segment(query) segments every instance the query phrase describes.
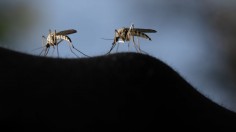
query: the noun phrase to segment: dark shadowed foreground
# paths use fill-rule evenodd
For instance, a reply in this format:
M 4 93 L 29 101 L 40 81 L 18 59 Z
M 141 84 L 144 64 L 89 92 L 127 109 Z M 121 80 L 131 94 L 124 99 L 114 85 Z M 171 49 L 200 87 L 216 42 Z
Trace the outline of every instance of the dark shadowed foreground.
M 64 59 L 46 58 L 27 55 L 3 49 L 0 49 L 1 72 L 0 89 L 0 131 L 28 131 L 32 132 L 53 131 L 107 131 L 111 132 L 116 131 L 122 132 L 127 131 L 152 131 L 173 129 L 176 130 L 205 130 L 206 128 L 227 130 L 231 128 L 236 130 L 236 114 L 214 103 L 203 96 L 199 93 L 173 70 L 168 66 L 157 59 L 147 55 L 132 53 L 122 53 L 96 57 L 80 59 Z

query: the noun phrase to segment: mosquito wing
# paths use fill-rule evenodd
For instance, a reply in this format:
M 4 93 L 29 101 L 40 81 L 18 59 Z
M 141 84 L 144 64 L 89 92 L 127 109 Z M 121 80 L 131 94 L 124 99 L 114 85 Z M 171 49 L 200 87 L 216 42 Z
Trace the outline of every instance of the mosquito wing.
M 73 29 L 71 29 L 62 31 L 56 33 L 56 35 L 67 35 L 72 34 L 77 32 L 77 31 Z
M 136 28 L 131 29 L 134 31 L 138 31 L 144 33 L 156 33 L 157 31 L 152 29 L 148 29 Z M 129 30 L 131 28 L 126 28 L 126 30 Z

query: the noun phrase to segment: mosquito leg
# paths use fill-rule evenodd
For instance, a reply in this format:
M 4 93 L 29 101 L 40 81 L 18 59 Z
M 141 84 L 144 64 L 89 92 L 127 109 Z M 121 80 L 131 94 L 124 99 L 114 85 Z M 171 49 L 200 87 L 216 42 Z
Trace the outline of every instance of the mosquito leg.
M 52 40 L 51 34 L 52 36 L 51 31 L 49 28 L 49 35 L 47 36 L 51 39 L 49 40 L 51 44 L 52 43 L 51 40 L 52 42 L 51 38 Z
M 118 52 L 119 44 L 120 43 L 117 43 L 117 47 L 116 52 Z
M 40 57 L 41 55 L 44 51 L 47 52 L 45 50 L 47 49 L 46 48 L 42 49 L 42 50 L 39 55 Z
M 77 57 L 79 58 L 79 56 L 77 54 L 73 52 L 72 48 L 74 48 L 74 46 L 72 45 L 72 43 L 70 43 L 70 42 L 68 43 L 69 44 L 69 47 L 72 53 Z M 71 47 L 73 47 L 71 48 Z
M 132 23 L 131 22 L 131 27 L 129 27 L 133 29 L 134 28 L 134 24 Z
M 41 56 L 42 52 L 44 52 L 44 55 L 42 56 L 47 56 L 45 55 L 46 53 L 48 48 L 47 47 L 43 50 L 42 51 L 40 54 Z
M 57 51 L 57 56 L 59 59 L 59 53 L 58 44 L 62 41 L 58 42 L 56 45 Z
M 56 31 L 55 29 L 53 34 L 54 38 L 54 42 L 56 38 Z
M 50 47 L 49 47 L 47 48 L 46 48 L 44 56 L 48 56 L 47 55 L 49 51 Z
M 79 58 L 79 56 L 77 54 L 73 52 L 72 48 L 74 48 L 73 44 L 71 42 L 68 42 L 69 47 L 71 51 L 77 57 Z M 71 47 L 73 47 L 71 48 Z
M 53 47 L 52 56 L 53 56 L 55 49 L 54 45 Z
M 148 54 L 147 55 L 149 54 L 143 50 L 140 49 L 140 52 L 144 54 Z
M 135 36 L 132 36 L 132 40 L 135 48 L 138 53 L 139 51 L 135 42 L 134 37 Z
M 44 54 L 44 56 L 46 56 L 48 52 L 48 48 L 46 48 Z
M 59 59 L 59 52 L 58 45 L 56 45 L 57 49 L 57 56 Z
M 46 46 L 45 42 L 46 38 L 43 34 L 42 39 L 42 45 L 43 49 L 40 53 L 39 55 L 40 57 L 43 52 L 44 51 L 47 49 L 43 48 Z
M 109 54 L 110 54 L 110 53 L 116 45 L 117 44 L 112 44 L 112 47 L 110 49 L 106 54 L 106 55 Z
M 54 30 L 53 40 L 54 38 L 53 44 L 57 46 L 57 54 L 59 58 L 58 46 L 57 43 L 56 34 L 56 30 Z M 54 49 L 54 46 L 53 47 Z
M 57 55 L 59 59 L 59 51 L 58 47 L 59 43 L 60 43 L 64 40 L 61 40 L 56 44 L 57 48 Z
M 138 44 L 138 48 L 140 53 L 147 54 L 149 54 L 143 50 L 141 50 L 140 45 L 139 38 L 137 38 Z
M 48 47 L 46 47 L 45 51 L 44 56 L 47 56 L 48 52 L 49 52 L 50 46 Z M 51 38 L 51 29 L 49 29 L 49 31 L 50 43 L 54 43 L 50 41 L 52 41 Z
M 130 44 L 129 46 L 130 42 L 128 42 L 128 51 L 129 53 Z
M 79 56 L 74 52 L 73 51 L 70 46 L 70 51 L 77 57 L 79 58 Z
M 147 54 L 149 54 L 143 50 L 141 50 L 139 40 L 138 38 L 138 44 L 140 53 Z
M 56 31 L 55 29 L 53 37 L 54 41 L 53 44 L 57 44 L 56 39 Z
M 143 50 L 141 50 L 140 45 L 139 38 L 137 38 L 138 44 L 138 48 L 140 53 L 147 54 L 149 54 Z
M 44 36 L 42 36 L 42 47 L 46 46 L 44 44 L 46 43 L 44 43 L 46 39 L 46 37 Z
M 137 44 L 139 52 L 141 52 L 140 43 L 139 42 L 139 38 L 137 36 L 137 41 L 138 43 Z
M 64 40 L 60 40 L 57 44 L 57 45 L 63 41 Z
M 72 43 L 70 43 L 72 48 L 76 50 L 80 53 L 87 57 L 91 57 L 87 55 L 76 48 L 74 47 Z
M 126 40 L 130 40 L 131 35 L 131 31 L 134 27 L 134 23 L 133 25 L 132 23 L 128 31 L 126 36 Z M 129 46 L 130 42 L 128 42 L 128 50 L 129 52 L 130 44 Z M 133 37 L 133 36 L 132 35 L 132 37 Z

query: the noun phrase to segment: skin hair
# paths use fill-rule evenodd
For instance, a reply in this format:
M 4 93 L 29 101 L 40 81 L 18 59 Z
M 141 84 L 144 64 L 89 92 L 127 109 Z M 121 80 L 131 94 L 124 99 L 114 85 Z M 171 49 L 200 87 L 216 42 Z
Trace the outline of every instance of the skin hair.
M 236 117 L 235 113 L 213 102 L 197 91 L 176 72 L 170 67 L 158 59 L 148 55 L 133 53 L 119 53 L 88 58 L 72 59 L 64 59 L 34 56 L 0 48 L 0 56 L 1 60 L 0 67 L 0 80 L 1 84 L 0 93 L 0 131 L 49 131 L 134 131 L 140 131 L 176 130 L 204 130 L 208 129 L 236 130 Z

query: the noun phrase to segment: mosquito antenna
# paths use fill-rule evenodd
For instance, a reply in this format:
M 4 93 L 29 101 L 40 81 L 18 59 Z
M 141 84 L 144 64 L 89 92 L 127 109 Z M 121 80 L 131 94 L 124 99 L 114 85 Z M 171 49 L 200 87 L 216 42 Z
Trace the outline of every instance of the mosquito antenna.
M 102 38 L 100 39 L 107 40 L 114 40 L 112 39 Z
M 32 51 L 38 50 L 43 48 L 47 46 L 45 45 L 46 46 L 36 48 L 31 50 Z
M 43 45 L 44 41 L 42 39 L 42 47 L 39 47 L 32 50 L 33 51 L 44 48 L 45 47 L 47 46 L 45 45 Z M 41 37 L 44 39 L 46 39 L 46 37 L 44 36 Z

